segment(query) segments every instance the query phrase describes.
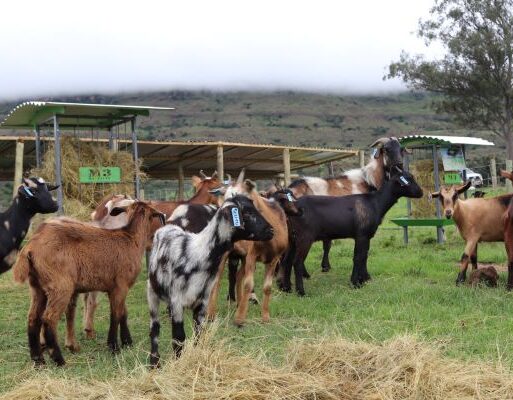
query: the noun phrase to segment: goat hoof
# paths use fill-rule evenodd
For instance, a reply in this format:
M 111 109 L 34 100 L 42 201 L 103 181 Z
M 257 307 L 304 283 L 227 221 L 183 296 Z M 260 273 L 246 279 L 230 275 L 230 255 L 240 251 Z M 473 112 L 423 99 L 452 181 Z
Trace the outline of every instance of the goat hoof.
M 325 272 L 329 272 L 331 269 L 332 268 L 328 265 L 329 266 L 325 266 L 323 265 L 321 269 L 321 271 L 325 273 Z
M 303 274 L 303 278 L 308 279 L 312 278 L 311 277 L 310 274 L 306 271 L 304 271 Z
M 237 319 L 234 321 L 234 325 L 238 328 L 243 328 L 244 326 L 244 321 L 238 320 Z
M 254 293 L 252 293 L 249 299 L 249 303 L 256 305 L 260 304 L 258 299 Z
M 66 364 L 64 358 L 61 356 L 57 356 L 59 357 L 54 357 L 53 360 L 59 368 L 65 365 Z
M 305 292 L 304 290 L 297 290 L 297 295 L 300 297 L 304 297 L 306 293 Z
M 506 287 L 507 292 L 508 291 L 512 291 L 513 289 L 513 285 L 508 284 Z
M 458 286 L 463 283 L 465 282 L 465 276 L 460 276 L 459 274 L 456 281 L 456 285 Z
M 110 343 L 108 344 L 110 351 L 111 349 L 112 354 L 115 354 L 120 352 L 120 349 L 118 344 L 116 343 Z
M 34 364 L 34 368 L 41 368 L 45 366 L 46 364 L 45 360 L 43 356 L 38 357 L 33 359 Z
M 124 348 L 128 347 L 132 347 L 133 343 L 132 340 L 128 340 L 130 341 L 122 342 L 122 345 L 120 345 Z
M 72 353 L 76 353 L 80 352 L 80 346 L 77 344 L 68 344 L 64 346 Z
M 87 339 L 95 339 L 96 335 L 96 332 L 92 329 L 84 329 L 85 335 Z
M 150 368 L 152 369 L 161 368 L 160 360 L 160 356 L 159 353 L 155 353 L 157 354 L 151 354 L 150 357 Z

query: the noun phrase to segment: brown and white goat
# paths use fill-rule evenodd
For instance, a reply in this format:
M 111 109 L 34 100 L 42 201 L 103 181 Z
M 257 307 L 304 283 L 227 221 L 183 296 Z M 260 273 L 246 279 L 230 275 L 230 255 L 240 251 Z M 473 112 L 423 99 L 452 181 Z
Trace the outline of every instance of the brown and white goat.
M 80 292 L 103 291 L 109 294 L 111 314 L 108 344 L 113 352 L 119 349 L 117 335 L 119 326 L 122 345 L 130 345 L 132 341 L 127 322 L 127 312 L 125 301 L 129 289 L 133 286 L 141 269 L 141 261 L 153 218 L 158 217 L 164 223 L 164 215 L 144 202 L 137 202 L 126 208 L 113 208 L 111 215 L 128 212 L 128 224 L 123 228 L 111 230 L 99 228 L 83 222 L 58 218 L 48 220 L 41 225 L 21 252 L 12 272 L 16 282 L 25 282 L 28 278 L 32 298 L 28 319 L 28 335 L 31 358 L 37 364 L 45 363 L 40 344 L 40 332 L 43 327 L 46 345 L 52 359 L 59 365 L 65 364 L 57 339 L 57 325 L 62 313 L 67 312 L 68 332 L 65 345 L 73 351 L 77 346 L 73 336 L 69 336 L 73 331 L 73 323 L 77 296 Z
M 474 271 L 477 267 L 477 250 L 479 242 L 500 242 L 504 241 L 504 226 L 503 217 L 513 195 L 513 194 L 503 195 L 491 198 L 474 198 L 465 200 L 459 199 L 459 195 L 466 191 L 471 185 L 470 181 L 464 185 L 447 187 L 441 186 L 440 191 L 430 194 L 434 198 L 438 198 L 443 209 L 444 216 L 448 219 L 452 218 L 456 225 L 460 234 L 466 243 L 464 252 L 461 258 L 460 266 L 460 270 L 455 284 L 459 284 L 465 281 L 467 268 L 470 260 Z
M 339 176 L 327 178 L 311 177 L 303 177 L 292 182 L 289 187 L 297 199 L 305 195 L 317 195 L 342 196 L 365 193 L 380 189 L 392 170 L 396 167 L 402 169 L 403 163 L 403 154 L 406 150 L 401 148 L 399 141 L 394 137 L 389 138 L 381 138 L 375 141 L 370 147 L 374 148 L 370 161 L 364 167 L 350 170 Z M 330 270 L 329 252 L 331 247 L 331 241 L 325 240 L 323 243 L 323 257 L 321 263 L 322 271 L 326 272 Z
M 244 169 L 239 176 L 236 183 L 229 186 L 226 191 L 224 198 L 228 199 L 237 195 L 243 195 L 252 200 L 256 208 L 273 228 L 274 232 L 273 239 L 266 241 L 241 241 L 235 244 L 233 253 L 242 258 L 242 264 L 237 274 L 236 286 L 238 303 L 235 318 L 235 324 L 241 326 L 245 321 L 248 309 L 248 301 L 254 286 L 254 274 L 257 262 L 265 263 L 262 309 L 262 322 L 268 322 L 270 318 L 269 307 L 273 279 L 275 269 L 282 256 L 288 248 L 289 240 L 286 215 L 279 203 L 274 200 L 268 200 L 259 195 L 253 182 L 249 180 L 244 180 Z M 223 261 L 210 297 L 207 315 L 211 320 L 215 315 L 220 281 L 224 265 Z

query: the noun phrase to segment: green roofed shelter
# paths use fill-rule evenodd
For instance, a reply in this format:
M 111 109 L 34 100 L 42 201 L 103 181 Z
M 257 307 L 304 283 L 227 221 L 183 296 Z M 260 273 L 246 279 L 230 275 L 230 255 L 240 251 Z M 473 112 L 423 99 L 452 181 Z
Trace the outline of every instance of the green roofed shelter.
M 60 129 L 67 129 L 82 130 L 87 129 L 103 129 L 110 132 L 110 141 L 113 142 L 112 128 L 126 123 L 131 123 L 132 149 L 134 163 L 139 158 L 138 154 L 137 137 L 135 129 L 136 117 L 141 116 L 149 116 L 150 111 L 157 110 L 174 110 L 170 107 L 159 107 L 74 103 L 62 102 L 28 101 L 20 104 L 13 109 L 0 124 L 0 129 L 33 129 L 35 137 L 36 165 L 40 166 L 40 146 L 41 142 L 40 129 L 54 127 L 55 169 L 56 183 L 59 187 L 57 194 L 57 198 L 59 206 L 59 213 L 63 214 L 63 196 L 61 170 Z M 135 195 L 139 196 L 140 186 L 140 178 L 136 168 L 134 168 L 134 183 Z M 15 181 L 21 181 L 21 166 L 15 174 Z

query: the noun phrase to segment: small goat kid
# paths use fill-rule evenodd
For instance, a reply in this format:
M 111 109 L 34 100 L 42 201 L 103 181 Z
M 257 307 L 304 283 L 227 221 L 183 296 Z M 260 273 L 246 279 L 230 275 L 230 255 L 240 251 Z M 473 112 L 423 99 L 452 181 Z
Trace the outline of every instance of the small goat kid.
M 12 264 L 7 258 L 11 258 L 10 254 L 14 254 L 19 248 L 29 229 L 31 220 L 34 215 L 38 213 L 43 213 L 43 214 L 56 212 L 58 208 L 57 202 L 51 196 L 50 191 L 56 190 L 58 186 L 48 184 L 41 178 L 22 178 L 22 185 L 18 187 L 18 192 L 11 205 L 4 213 L 0 213 L 0 274 L 6 272 L 11 268 Z
M 289 187 L 297 198 L 307 195 L 342 196 L 365 193 L 379 189 L 388 178 L 392 170 L 398 167 L 402 169 L 403 163 L 403 153 L 407 150 L 401 148 L 399 141 L 394 137 L 389 138 L 381 138 L 375 141 L 370 147 L 374 149 L 369 163 L 363 167 L 350 170 L 339 176 L 325 179 L 316 177 L 306 177 L 298 179 L 292 182 Z M 329 252 L 331 247 L 331 241 L 326 239 L 323 243 L 323 257 L 321 263 L 322 271 L 326 272 L 330 270 Z M 305 269 L 305 273 L 307 277 L 309 276 Z
M 468 266 L 470 260 L 473 270 L 477 269 L 477 250 L 479 242 L 500 242 L 504 241 L 504 224 L 503 219 L 513 194 L 503 195 L 491 198 L 475 198 L 464 200 L 459 199 L 459 195 L 466 191 L 471 185 L 470 181 L 464 185 L 447 187 L 441 186 L 440 191 L 430 194 L 434 198 L 438 198 L 441 203 L 445 217 L 448 219 L 452 218 L 456 225 L 460 234 L 466 243 L 464 252 L 461 258 L 460 266 L 460 270 L 455 284 L 460 284 L 466 280 L 466 274 Z
M 25 282 L 28 278 L 32 299 L 28 319 L 28 335 L 31 358 L 36 364 L 44 364 L 44 359 L 40 343 L 40 332 L 43 327 L 46 345 L 51 357 L 58 366 L 65 364 L 57 339 L 57 324 L 62 314 L 66 311 L 68 334 L 73 333 L 76 298 L 79 292 L 102 291 L 108 293 L 110 302 L 111 314 L 108 344 L 112 352 L 119 349 L 117 335 L 119 326 L 122 345 L 130 345 L 132 341 L 127 322 L 126 295 L 134 283 L 141 269 L 141 260 L 149 233 L 152 220 L 157 216 L 164 223 L 164 215 L 143 202 L 137 202 L 126 208 L 113 208 L 110 215 L 128 212 L 128 224 L 121 229 L 107 230 L 74 220 L 57 218 L 46 221 L 41 225 L 21 252 L 14 267 L 14 279 L 18 282 Z M 74 335 L 66 336 L 66 346 L 72 350 L 78 345 L 73 342 Z
M 189 308 L 193 310 L 195 332 L 198 333 L 205 316 L 208 301 L 221 260 L 233 248 L 233 243 L 239 240 L 270 240 L 273 236 L 273 229 L 256 209 L 251 200 L 243 196 L 237 196 L 225 201 L 205 228 L 198 234 L 187 232 L 175 225 L 167 225 L 156 232 L 150 259 L 147 295 L 151 320 L 150 325 L 151 351 L 150 362 L 153 367 L 159 364 L 158 339 L 160 328 L 158 310 L 161 299 L 167 303 L 172 325 L 173 347 L 176 355 L 180 356 L 185 336 L 183 321 L 184 308 Z

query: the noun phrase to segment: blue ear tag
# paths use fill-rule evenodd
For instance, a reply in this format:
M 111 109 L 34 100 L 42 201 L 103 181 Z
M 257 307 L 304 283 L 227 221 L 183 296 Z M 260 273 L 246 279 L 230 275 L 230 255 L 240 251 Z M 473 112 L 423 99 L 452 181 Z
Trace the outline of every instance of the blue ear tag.
M 375 158 L 376 158 L 377 155 L 379 150 L 376 148 L 374 148 L 372 153 L 372 157 Z
M 232 222 L 234 227 L 240 227 L 241 225 L 239 213 L 239 209 L 236 207 L 235 207 L 231 209 L 232 218 Z
M 404 185 L 409 185 L 409 183 L 407 179 L 405 178 L 403 177 L 405 176 L 400 176 L 400 179 L 403 184 L 404 182 Z
M 29 197 L 34 197 L 34 195 L 30 190 L 30 189 L 25 186 L 23 186 L 23 188 L 26 193 Z
M 289 193 L 287 193 L 287 197 L 290 202 L 293 202 L 293 198 L 291 194 Z

